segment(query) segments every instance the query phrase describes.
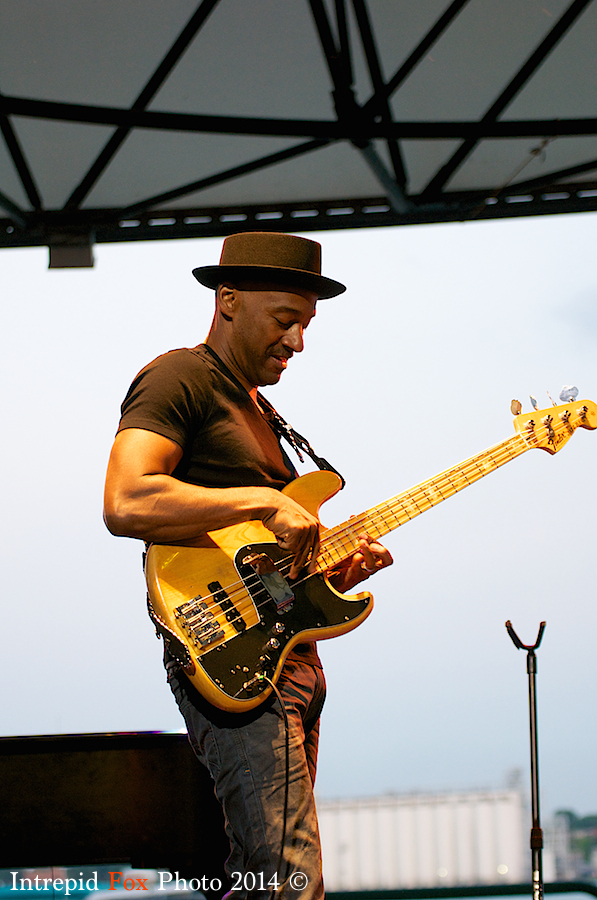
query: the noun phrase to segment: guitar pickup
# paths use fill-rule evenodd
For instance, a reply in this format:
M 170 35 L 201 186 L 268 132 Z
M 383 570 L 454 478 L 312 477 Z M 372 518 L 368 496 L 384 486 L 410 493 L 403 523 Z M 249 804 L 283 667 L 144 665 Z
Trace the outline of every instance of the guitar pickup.
M 266 553 L 253 553 L 243 558 L 242 563 L 253 568 L 266 590 L 276 604 L 278 612 L 283 613 L 292 608 L 295 597 L 286 579 L 280 574 L 271 558 Z
M 214 599 L 218 604 L 225 615 L 227 621 L 235 628 L 238 633 L 243 633 L 246 629 L 246 622 L 232 602 L 228 594 L 223 588 L 219 581 L 215 581 L 208 584 L 208 588 L 212 592 Z

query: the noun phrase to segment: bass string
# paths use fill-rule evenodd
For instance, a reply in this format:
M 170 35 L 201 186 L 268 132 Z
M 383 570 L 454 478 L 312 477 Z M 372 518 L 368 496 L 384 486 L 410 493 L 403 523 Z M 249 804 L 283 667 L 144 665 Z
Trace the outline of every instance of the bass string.
M 429 509 L 530 449 L 542 446 L 552 431 L 555 435 L 566 429 L 571 433 L 581 424 L 582 417 L 578 414 L 575 420 L 553 420 L 548 424 L 541 423 L 530 432 L 528 436 L 518 433 L 471 458 L 422 483 L 409 491 L 402 493 L 339 525 L 322 531 L 322 554 L 338 555 L 337 563 L 358 549 L 358 538 L 362 528 L 368 526 L 375 529 L 378 536 L 382 536 Z M 439 500 L 430 497 L 430 491 L 439 494 Z M 464 478 L 466 483 L 457 484 L 458 478 Z M 482 464 L 488 461 L 490 465 L 485 469 Z M 529 442 L 531 437 L 535 438 L 536 443 Z
M 360 532 L 368 526 L 377 530 L 377 536 L 382 536 L 429 509 L 483 477 L 524 452 L 528 447 L 524 439 L 517 435 L 500 445 L 493 447 L 476 457 L 450 469 L 406 492 L 400 494 L 331 529 L 326 529 L 322 536 L 323 552 L 330 545 L 330 554 L 337 550 L 334 544 L 339 544 L 343 555 L 348 555 L 350 551 L 345 549 L 345 544 L 350 544 L 354 549 Z M 491 467 L 485 470 L 480 467 L 481 461 L 491 459 Z M 520 444 L 518 451 L 513 453 L 511 443 Z M 454 482 L 458 476 L 467 482 L 460 485 Z M 430 493 L 439 494 L 439 499 L 430 498 Z
M 378 529 L 378 536 L 385 534 L 436 505 L 456 493 L 535 446 L 523 434 L 517 433 L 506 440 L 426 481 L 420 485 L 389 500 L 331 529 L 326 529 L 322 538 L 322 544 L 328 543 L 333 546 L 334 542 L 339 543 L 343 550 L 347 539 L 353 545 L 359 529 L 368 524 Z M 577 425 L 569 421 L 553 421 L 548 425 L 542 423 L 528 434 L 534 435 L 539 445 L 550 435 L 550 428 L 556 434 L 568 427 L 572 432 Z M 429 496 L 430 489 L 435 491 L 441 496 L 436 503 Z M 491 460 L 491 467 L 486 470 L 481 467 L 482 461 Z M 459 476 L 465 478 L 466 484 L 458 484 L 454 482 Z M 389 514 L 392 518 L 391 525 L 385 520 Z M 415 509 L 409 510 L 407 504 L 414 504 Z M 445 497 L 441 491 L 446 491 Z
M 469 470 L 473 465 L 478 467 L 480 459 L 495 454 L 499 448 L 505 458 L 497 463 L 496 467 L 515 457 L 508 453 L 504 447 L 511 439 L 456 467 L 424 483 L 417 488 L 395 498 L 332 529 L 326 529 L 322 537 L 322 546 L 318 556 L 327 555 L 340 557 L 335 560 L 336 564 L 358 550 L 358 534 L 361 527 L 367 523 L 381 531 L 377 522 L 382 523 L 387 528 L 383 507 L 404 506 L 405 501 L 413 502 L 417 509 L 413 516 L 404 510 L 407 521 L 433 506 L 425 492 L 425 485 L 433 482 L 440 493 L 442 487 L 451 482 L 447 474 L 459 468 L 463 474 L 465 465 Z M 232 603 L 237 599 L 237 595 L 243 594 L 246 587 L 256 587 L 260 581 L 256 574 L 243 581 L 242 579 L 223 587 Z M 215 593 L 196 598 L 204 602 L 211 599 L 216 601 L 201 611 L 220 614 L 221 607 L 215 599 Z M 284 574 L 291 569 L 292 555 L 278 561 L 277 568 Z M 262 585 L 252 592 L 254 601 L 261 595 L 265 595 L 263 603 L 268 601 L 269 595 Z M 428 505 L 422 509 L 418 505 L 416 499 L 425 499 Z M 237 610 L 237 619 L 226 620 L 232 625 L 243 617 Z M 481 471 L 474 480 L 476 480 L 489 472 Z M 522 438 L 524 446 L 519 452 L 523 452 L 528 447 Z M 264 604 L 255 602 L 257 609 Z M 398 521 L 394 528 L 403 523 Z M 334 546 L 340 544 L 341 550 Z M 331 567 L 326 565 L 323 570 Z M 521 437 L 517 434 L 514 439 Z M 303 579 L 296 582 L 300 584 Z
M 360 528 L 367 524 L 377 530 L 380 536 L 396 528 L 453 495 L 533 447 L 522 434 L 517 433 L 504 441 L 426 481 L 412 490 L 403 493 L 335 527 L 323 530 L 318 559 L 324 555 L 340 557 L 334 560 L 335 565 L 352 555 L 358 548 Z M 254 589 L 247 592 L 257 610 L 271 599 L 263 583 L 259 588 L 260 577 L 256 574 L 245 579 L 241 579 L 222 588 L 233 604 L 238 595 L 244 594 L 247 587 Z M 294 557 L 290 555 L 277 561 L 276 567 L 283 574 L 288 574 Z M 206 607 L 203 612 L 223 611 L 216 600 L 214 592 L 198 599 L 204 602 L 209 599 L 216 601 Z M 549 435 L 549 427 L 543 424 L 532 431 L 541 441 Z M 428 498 L 431 486 L 441 497 L 436 504 Z M 570 422 L 560 424 L 554 421 L 550 426 L 556 432 L 566 426 L 572 427 Z M 453 482 L 453 475 L 464 477 L 466 484 L 458 485 Z M 481 468 L 481 462 L 491 459 L 492 466 L 486 470 Z M 414 503 L 416 510 L 410 515 L 405 504 Z M 232 625 L 243 617 L 237 609 L 237 618 L 226 621 Z M 300 586 L 312 573 L 294 582 Z M 392 524 L 388 525 L 386 517 L 389 513 L 393 518 Z M 321 571 L 326 571 L 333 566 L 326 564 L 322 566 Z M 262 601 L 257 600 L 261 595 L 266 595 Z M 442 495 L 442 490 L 447 491 L 446 496 Z M 473 476 L 470 481 L 467 475 Z
M 234 606 L 234 602 L 240 594 L 242 599 L 245 595 L 253 602 L 257 610 L 272 599 L 256 573 L 244 580 L 240 579 L 236 582 L 224 588 L 228 598 Z M 215 592 L 210 594 L 192 599 L 204 602 L 209 599 L 216 600 L 197 613 L 214 612 L 218 615 L 224 612 L 215 597 Z M 282 574 L 286 575 L 292 566 L 294 556 L 290 555 L 279 560 L 276 567 Z M 235 607 L 237 618 L 226 619 L 226 623 L 231 625 L 243 618 L 242 613 Z M 295 580 L 294 585 L 300 585 L 310 577 L 310 574 Z M 253 588 L 252 592 L 246 589 Z M 261 596 L 264 600 L 258 600 Z

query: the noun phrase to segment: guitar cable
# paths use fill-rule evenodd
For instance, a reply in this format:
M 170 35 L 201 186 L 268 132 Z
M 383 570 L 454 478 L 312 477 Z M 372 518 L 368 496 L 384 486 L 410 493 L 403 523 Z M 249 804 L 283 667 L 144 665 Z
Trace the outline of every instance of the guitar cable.
M 288 717 L 284 702 L 281 694 L 274 682 L 266 675 L 259 676 L 270 685 L 274 692 L 278 700 L 282 713 L 285 731 L 285 782 L 283 812 L 283 824 L 280 851 L 276 868 L 276 875 L 280 882 L 280 889 L 282 885 L 282 873 L 281 871 L 283 862 L 286 836 L 288 811 L 289 789 L 290 751 L 290 741 Z M 272 897 L 278 888 L 272 891 Z M 285 877 L 287 865 L 283 876 Z

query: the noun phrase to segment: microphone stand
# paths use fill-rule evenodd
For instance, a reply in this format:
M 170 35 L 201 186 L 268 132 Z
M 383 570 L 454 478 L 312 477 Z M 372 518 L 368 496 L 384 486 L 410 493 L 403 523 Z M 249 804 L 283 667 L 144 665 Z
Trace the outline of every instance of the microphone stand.
M 505 624 L 509 635 L 516 647 L 527 651 L 527 668 L 529 683 L 530 731 L 531 787 L 532 811 L 532 825 L 530 837 L 530 846 L 532 854 L 532 892 L 533 900 L 543 900 L 544 889 L 542 863 L 543 835 L 540 824 L 537 725 L 536 681 L 537 663 L 535 651 L 539 646 L 541 642 L 546 623 L 541 621 L 536 641 L 533 645 L 522 644 L 509 619 Z

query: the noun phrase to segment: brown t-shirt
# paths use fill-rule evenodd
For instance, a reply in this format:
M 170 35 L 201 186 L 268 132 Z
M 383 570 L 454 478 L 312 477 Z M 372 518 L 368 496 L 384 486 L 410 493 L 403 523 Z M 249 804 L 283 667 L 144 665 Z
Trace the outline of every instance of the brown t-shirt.
M 283 451 L 274 432 L 246 390 L 221 361 L 205 344 L 192 349 L 182 348 L 162 355 L 148 365 L 136 376 L 122 404 L 119 431 L 129 428 L 140 428 L 159 434 L 177 443 L 183 449 L 183 455 L 173 474 L 178 480 L 206 487 L 265 486 L 280 490 L 297 475 Z M 314 643 L 298 644 L 290 654 L 320 666 Z

